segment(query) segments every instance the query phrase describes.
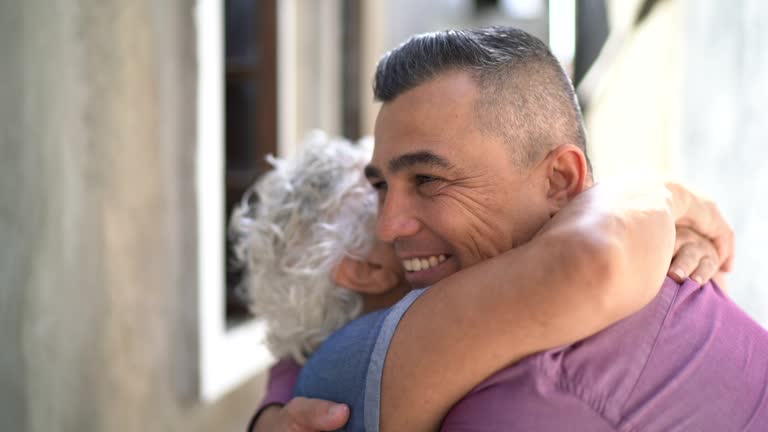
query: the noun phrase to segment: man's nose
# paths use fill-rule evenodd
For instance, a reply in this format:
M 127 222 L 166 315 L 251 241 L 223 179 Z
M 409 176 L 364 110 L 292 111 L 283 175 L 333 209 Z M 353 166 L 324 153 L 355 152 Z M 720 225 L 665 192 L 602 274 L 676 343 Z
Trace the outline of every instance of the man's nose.
M 393 243 L 397 239 L 415 235 L 421 229 L 421 224 L 413 211 L 406 197 L 400 196 L 392 191 L 389 192 L 384 201 L 380 206 L 376 226 L 376 234 L 379 240 L 389 243 Z

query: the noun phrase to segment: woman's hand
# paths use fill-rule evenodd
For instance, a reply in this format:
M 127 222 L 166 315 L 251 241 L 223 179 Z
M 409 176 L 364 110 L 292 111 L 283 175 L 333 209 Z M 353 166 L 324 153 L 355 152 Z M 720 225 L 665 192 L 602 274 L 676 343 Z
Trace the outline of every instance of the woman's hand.
M 283 407 L 273 406 L 268 407 L 263 411 L 250 432 L 316 432 L 337 430 L 345 425 L 350 415 L 349 408 L 345 405 L 318 399 L 296 397 Z
M 735 249 L 734 234 L 732 229 L 723 216 L 715 203 L 711 200 L 677 183 L 665 183 L 671 194 L 671 209 L 678 229 L 675 244 L 675 252 L 670 269 L 670 277 L 679 281 L 689 276 L 698 282 L 705 282 L 719 272 L 728 272 L 732 269 Z M 714 255 L 703 240 L 708 239 L 715 250 Z M 690 228 L 695 232 L 681 231 L 681 228 Z
M 688 277 L 699 284 L 703 284 L 716 276 L 719 272 L 722 261 L 719 256 L 717 249 L 713 241 L 690 228 L 685 226 L 677 226 L 674 253 L 671 263 L 668 276 L 679 283 Z

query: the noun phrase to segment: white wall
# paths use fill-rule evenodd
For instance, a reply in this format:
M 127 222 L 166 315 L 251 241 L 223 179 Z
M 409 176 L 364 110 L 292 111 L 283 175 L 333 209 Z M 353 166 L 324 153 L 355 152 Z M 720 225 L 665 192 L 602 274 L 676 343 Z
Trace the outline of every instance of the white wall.
M 768 292 L 761 283 L 768 274 L 764 245 L 768 244 L 768 193 L 768 111 L 765 106 L 768 96 L 768 3 L 758 0 L 727 2 L 716 0 L 666 0 L 658 4 L 645 23 L 620 40 L 619 49 L 600 73 L 600 79 L 592 96 L 587 122 L 592 157 L 598 181 L 635 173 L 682 180 L 714 198 L 734 227 L 736 234 L 736 267 L 729 279 L 732 297 L 756 319 L 768 327 Z M 633 15 L 632 8 L 612 10 L 611 19 L 626 22 L 621 13 Z
M 737 244 L 736 269 L 731 278 L 733 298 L 764 325 L 768 327 L 768 290 L 765 285 L 768 276 L 768 142 L 768 3 L 761 0 L 722 1 L 718 0 L 688 0 L 685 39 L 685 70 L 683 106 L 683 139 L 681 148 L 683 176 L 712 195 L 721 206 L 735 227 Z

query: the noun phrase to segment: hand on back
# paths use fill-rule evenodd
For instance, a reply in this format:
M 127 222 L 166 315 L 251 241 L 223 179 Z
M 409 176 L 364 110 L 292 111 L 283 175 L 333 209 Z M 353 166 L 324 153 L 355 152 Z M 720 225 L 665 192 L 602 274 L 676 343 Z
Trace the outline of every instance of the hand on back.
M 667 188 L 673 195 L 673 199 L 682 204 L 677 206 L 678 210 L 676 216 L 676 234 L 674 252 L 668 275 L 677 282 L 682 282 L 685 278 L 689 278 L 702 285 L 714 277 L 719 284 L 723 282 L 724 274 L 732 270 L 735 248 L 735 243 L 733 230 L 723 216 L 716 204 L 711 200 L 677 183 L 666 183 Z
M 343 427 L 349 419 L 349 408 L 345 405 L 318 399 L 296 397 L 284 406 L 272 406 L 265 409 L 262 413 L 254 427 L 250 432 L 311 432 L 332 431 Z

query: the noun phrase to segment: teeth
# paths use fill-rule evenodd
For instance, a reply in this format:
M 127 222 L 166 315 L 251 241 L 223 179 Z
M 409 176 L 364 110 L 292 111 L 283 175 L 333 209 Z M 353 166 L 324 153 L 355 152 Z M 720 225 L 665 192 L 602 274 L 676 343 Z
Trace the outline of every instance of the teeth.
M 420 258 L 415 258 L 407 259 L 402 261 L 405 270 L 410 272 L 421 271 L 434 267 L 443 262 L 448 258 L 443 254 Z

